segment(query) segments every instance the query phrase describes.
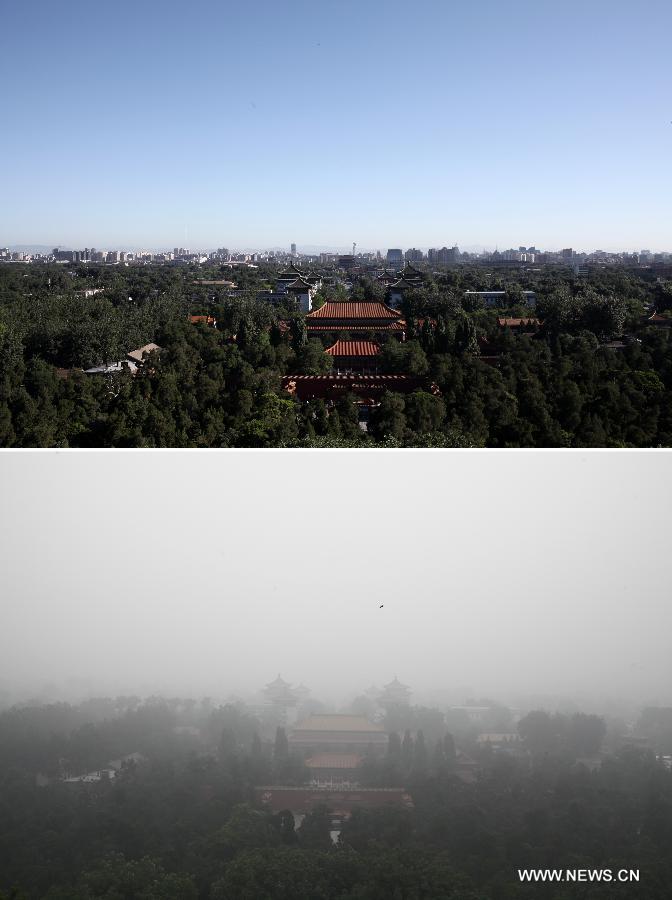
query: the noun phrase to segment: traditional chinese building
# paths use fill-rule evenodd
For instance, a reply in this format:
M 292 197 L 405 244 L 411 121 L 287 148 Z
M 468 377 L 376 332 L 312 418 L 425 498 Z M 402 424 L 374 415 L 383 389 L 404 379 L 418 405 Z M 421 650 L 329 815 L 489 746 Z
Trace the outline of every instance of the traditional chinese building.
M 382 725 L 369 722 L 364 716 L 344 714 L 322 714 L 309 716 L 295 725 L 289 736 L 289 748 L 311 757 L 314 753 L 383 753 L 387 750 L 388 737 Z
M 276 290 L 281 291 L 286 289 L 287 285 L 299 278 L 305 278 L 306 274 L 294 264 L 291 264 L 286 270 L 278 274 L 276 281 Z
M 386 269 L 384 269 L 381 275 L 377 276 L 376 281 L 386 286 L 390 285 L 397 281 L 400 276 L 396 273 L 390 272 Z
M 424 279 L 423 273 L 408 262 L 407 262 L 399 273 L 400 277 L 413 284 L 416 286 L 422 286 Z
M 393 681 L 384 686 L 382 692 L 378 698 L 378 703 L 384 707 L 397 704 L 408 704 L 410 700 L 411 692 L 409 687 L 401 683 L 395 675 Z
M 305 760 L 305 765 L 309 770 L 311 778 L 311 784 L 328 786 L 339 785 L 357 785 L 358 771 L 364 757 L 357 753 L 339 753 L 319 752 L 312 755 Z
M 333 338 L 334 342 L 326 351 L 334 361 L 334 372 L 322 375 L 289 375 L 282 378 L 282 387 L 302 402 L 320 398 L 328 403 L 333 403 L 350 393 L 360 409 L 360 425 L 364 430 L 367 426 L 369 408 L 378 405 L 385 392 L 408 393 L 418 390 L 427 390 L 438 394 L 438 386 L 428 383 L 426 378 L 405 374 L 384 374 L 379 372 L 380 343 L 391 338 L 404 341 L 406 337 L 406 323 L 401 313 L 381 301 L 329 301 L 306 316 L 306 328 L 309 338 Z
M 208 315 L 189 315 L 189 321 L 193 324 L 204 324 L 208 326 L 215 327 L 217 325 L 215 317 Z
M 438 387 L 434 384 L 427 385 L 427 379 L 421 376 L 397 374 L 325 374 L 323 375 L 292 375 L 284 376 L 281 381 L 282 387 L 291 395 L 302 401 L 320 399 L 330 402 L 336 402 L 346 395 L 351 393 L 359 406 L 372 406 L 378 404 L 386 391 L 405 394 L 418 390 L 428 390 L 434 394 L 438 394 Z
M 391 306 L 398 307 L 403 300 L 405 293 L 422 286 L 422 282 L 418 282 L 405 278 L 401 278 L 389 285 L 387 297 Z
M 376 374 L 378 370 L 378 358 L 380 354 L 380 345 L 374 341 L 356 341 L 339 340 L 324 351 L 333 358 L 333 369 L 337 374 L 348 373 Z
M 306 815 L 319 806 L 325 806 L 331 811 L 331 840 L 337 843 L 342 823 L 356 809 L 398 808 L 405 809 L 412 809 L 414 804 L 410 793 L 403 788 L 363 788 L 347 785 L 323 787 L 319 786 L 301 787 L 279 786 L 272 785 L 255 787 L 256 801 L 264 808 L 276 814 L 288 809 L 294 817 L 295 828 L 299 826 Z
M 380 301 L 329 301 L 306 316 L 306 328 L 309 336 L 319 336 L 324 333 L 331 333 L 335 336 L 342 332 L 360 335 L 366 333 L 372 337 L 381 337 L 391 335 L 403 341 L 406 335 L 406 324 L 400 312 Z
M 318 805 L 328 805 L 334 814 L 346 817 L 356 808 L 370 809 L 384 807 L 391 807 L 413 808 L 412 796 L 403 788 L 328 788 L 277 786 L 271 785 L 255 787 L 255 792 L 258 801 L 265 807 L 273 812 L 278 812 L 288 809 L 301 818 Z
M 278 706 L 287 707 L 295 706 L 299 699 L 296 691 L 278 674 L 276 680 L 266 685 L 262 692 L 268 701 Z
M 317 288 L 303 277 L 298 277 L 285 285 L 285 292 L 296 300 L 300 310 L 305 313 L 311 312 L 313 298 Z
M 312 302 L 315 294 L 322 284 L 321 276 L 302 271 L 293 263 L 288 269 L 278 275 L 276 282 L 276 291 L 271 295 L 275 298 L 279 295 L 288 294 L 294 297 L 303 312 L 308 313 L 312 308 Z
M 499 317 L 497 321 L 500 329 L 507 329 L 514 333 L 521 334 L 533 334 L 538 330 L 542 323 L 538 318 L 532 317 Z

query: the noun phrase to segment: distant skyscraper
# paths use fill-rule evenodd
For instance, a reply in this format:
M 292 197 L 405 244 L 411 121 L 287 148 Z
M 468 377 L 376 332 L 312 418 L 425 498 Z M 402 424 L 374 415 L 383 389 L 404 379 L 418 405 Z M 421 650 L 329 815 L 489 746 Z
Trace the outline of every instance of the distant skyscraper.
M 398 265 L 402 266 L 404 261 L 404 255 L 401 249 L 394 248 L 387 250 L 386 260 L 388 264 L 393 265 Z
M 296 256 L 296 245 L 297 244 L 293 243 L 291 245 L 291 254 L 292 256 Z
M 415 262 L 424 260 L 424 255 L 422 251 L 415 248 L 411 248 L 405 252 L 405 259 L 410 262 Z
M 459 249 L 456 245 L 449 249 L 445 246 L 438 251 L 434 251 L 434 256 L 432 261 L 442 264 L 451 264 L 458 261 L 460 254 Z
M 564 248 L 562 251 L 562 258 L 566 260 L 571 260 L 573 257 L 573 249 L 571 248 Z

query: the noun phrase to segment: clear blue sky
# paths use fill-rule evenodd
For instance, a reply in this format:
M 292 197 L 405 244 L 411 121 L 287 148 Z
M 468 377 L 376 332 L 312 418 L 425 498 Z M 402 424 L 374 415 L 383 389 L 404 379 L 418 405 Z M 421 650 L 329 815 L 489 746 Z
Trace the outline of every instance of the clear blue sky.
M 29 2 L 4 4 L 0 37 L 0 81 L 3 85 L 0 214 L 0 244 L 39 243 L 68 246 L 182 246 L 197 247 L 345 246 L 356 240 L 360 248 L 535 244 L 544 247 L 672 249 L 671 211 L 672 137 L 671 53 L 672 4 L 656 0 L 630 4 L 592 0 L 563 3 L 487 0 L 478 3 L 329 0 L 242 3 L 220 2 Z

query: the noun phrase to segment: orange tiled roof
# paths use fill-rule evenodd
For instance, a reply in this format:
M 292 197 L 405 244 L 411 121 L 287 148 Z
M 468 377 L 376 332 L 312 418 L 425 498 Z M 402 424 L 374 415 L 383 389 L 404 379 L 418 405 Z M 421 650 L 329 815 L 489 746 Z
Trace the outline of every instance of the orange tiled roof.
M 650 316 L 647 321 L 657 323 L 666 324 L 670 324 L 672 321 L 671 319 L 664 316 L 657 312 L 656 312 Z
M 324 715 L 311 715 L 296 725 L 293 730 L 293 736 L 302 731 L 345 732 L 385 732 L 383 725 L 370 723 L 364 716 L 337 714 L 326 714 Z
M 334 384 L 346 386 L 354 384 L 364 383 L 372 385 L 402 384 L 409 383 L 413 385 L 419 384 L 424 380 L 419 376 L 403 374 L 338 374 L 331 373 L 319 375 L 310 375 L 298 374 L 282 376 L 281 382 L 286 388 L 294 382 L 301 382 L 317 384 Z
M 504 317 L 502 318 L 498 318 L 498 325 L 501 327 L 510 327 L 533 326 L 540 325 L 541 323 L 539 319 L 534 317 L 528 318 Z
M 379 324 L 378 321 L 363 325 L 351 325 L 340 320 L 336 320 L 331 324 L 314 324 L 310 321 L 307 321 L 307 332 L 336 332 L 340 331 L 355 332 L 376 331 L 374 332 L 389 331 L 402 331 L 406 326 L 404 320 L 388 320 L 383 324 Z
M 380 352 L 380 347 L 375 341 L 353 341 L 339 340 L 324 351 L 331 356 L 346 357 L 370 357 L 377 356 Z
M 215 321 L 214 317 L 206 315 L 191 315 L 189 317 L 191 324 L 204 323 L 210 325 L 214 325 Z
M 325 752 L 315 754 L 310 758 L 306 760 L 306 767 L 313 769 L 320 768 L 343 769 L 354 769 L 358 768 L 362 761 L 362 757 L 355 753 L 331 753 Z
M 320 319 L 388 319 L 397 320 L 401 317 L 401 313 L 380 301 L 367 302 L 361 301 L 329 301 L 322 306 L 307 315 L 307 319 L 311 320 Z

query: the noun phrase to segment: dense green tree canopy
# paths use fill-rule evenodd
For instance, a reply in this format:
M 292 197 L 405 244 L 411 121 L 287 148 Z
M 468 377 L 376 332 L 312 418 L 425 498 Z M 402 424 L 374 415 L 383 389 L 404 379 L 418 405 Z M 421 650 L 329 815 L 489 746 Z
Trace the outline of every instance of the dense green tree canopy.
M 341 337 L 381 340 L 378 371 L 420 378 L 417 389 L 390 397 L 371 411 L 370 424 L 351 398 L 338 405 L 322 398 L 302 403 L 283 389 L 282 378 L 288 375 L 321 375 L 331 371 L 331 357 L 322 351 L 340 335 L 309 336 L 304 315 L 291 305 L 273 306 L 256 298 L 256 291 L 274 280 L 272 267 L 237 272 L 238 292 L 198 283 L 222 278 L 218 266 L 200 273 L 167 266 L 134 267 L 58 266 L 6 264 L 0 266 L 0 445 L 10 447 L 207 447 L 336 446 L 639 447 L 672 445 L 672 328 L 668 328 L 670 282 L 650 282 L 641 272 L 605 268 L 582 280 L 565 271 L 545 268 L 527 273 L 523 286 L 515 273 L 486 274 L 479 268 L 465 266 L 425 275 L 423 285 L 408 290 L 402 305 L 407 341 L 362 332 Z M 133 376 L 126 370 L 106 375 L 84 375 L 82 370 L 123 360 L 128 352 L 152 342 L 163 348 Z M 504 306 L 492 309 L 467 302 L 465 290 L 504 289 Z M 350 297 L 384 300 L 383 284 L 365 277 L 355 280 Z M 515 331 L 496 322 L 499 315 L 537 316 L 542 322 Z M 340 300 L 349 296 L 342 282 L 324 282 L 323 294 Z M 522 288 L 538 293 L 536 311 L 522 304 Z M 210 315 L 218 325 L 190 324 L 189 315 Z M 657 326 L 647 320 L 654 308 L 663 314 Z M 86 297 L 85 290 L 103 291 Z

